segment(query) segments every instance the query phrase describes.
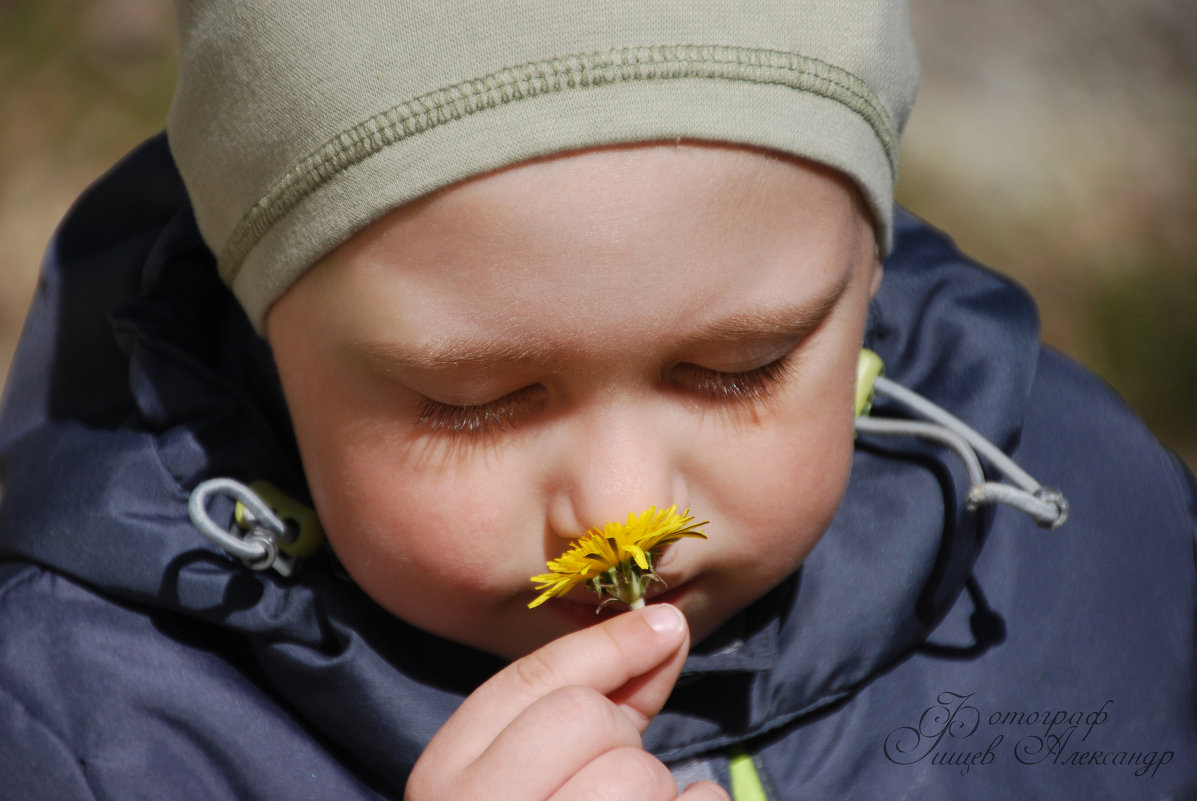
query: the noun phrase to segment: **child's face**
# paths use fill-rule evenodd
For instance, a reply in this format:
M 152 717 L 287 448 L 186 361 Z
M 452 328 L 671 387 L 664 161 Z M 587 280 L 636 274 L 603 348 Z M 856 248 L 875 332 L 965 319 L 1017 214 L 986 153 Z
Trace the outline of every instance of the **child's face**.
M 829 171 L 735 147 L 665 145 L 603 149 L 531 163 L 467 182 L 410 204 L 363 230 L 304 276 L 272 308 L 266 321 L 313 495 L 332 546 L 356 582 L 385 608 L 420 628 L 501 656 L 516 657 L 595 620 L 593 596 L 583 589 L 531 611 L 532 577 L 586 529 L 652 506 L 690 508 L 710 538 L 677 542 L 659 563 L 663 597 L 686 612 L 696 641 L 791 573 L 823 534 L 842 497 L 851 463 L 855 372 L 868 302 L 880 278 L 869 220 L 848 183 Z

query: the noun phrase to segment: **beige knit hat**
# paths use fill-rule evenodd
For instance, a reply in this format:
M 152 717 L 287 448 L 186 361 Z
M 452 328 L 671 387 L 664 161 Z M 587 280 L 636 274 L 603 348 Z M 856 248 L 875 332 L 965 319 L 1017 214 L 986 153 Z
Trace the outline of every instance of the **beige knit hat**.
M 821 162 L 854 178 L 875 216 L 879 246 L 888 252 L 899 137 L 915 96 L 917 65 L 905 0 L 610 0 L 588 3 L 527 0 L 177 0 L 181 52 L 178 85 L 167 128 L 170 144 L 194 205 L 200 231 L 217 257 L 221 273 L 260 332 L 266 310 L 310 265 L 369 223 L 409 200 L 473 175 L 543 155 L 597 145 L 685 138 L 759 146 Z

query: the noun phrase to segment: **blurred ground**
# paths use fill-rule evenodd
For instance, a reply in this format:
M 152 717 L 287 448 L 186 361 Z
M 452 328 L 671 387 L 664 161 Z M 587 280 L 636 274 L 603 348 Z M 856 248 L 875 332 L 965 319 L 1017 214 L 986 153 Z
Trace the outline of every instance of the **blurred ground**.
M 1041 304 L 1045 340 L 1079 358 L 1110 381 L 1168 443 L 1197 467 L 1197 250 L 1197 6 L 1189 0 L 971 0 L 912 0 L 923 66 L 923 89 L 905 141 L 899 199 L 923 217 L 951 232 L 965 251 L 1027 285 Z M 5 372 L 34 286 L 40 252 L 69 203 L 84 187 L 136 143 L 163 127 L 173 81 L 174 39 L 170 6 L 161 0 L 0 0 L 0 371 Z

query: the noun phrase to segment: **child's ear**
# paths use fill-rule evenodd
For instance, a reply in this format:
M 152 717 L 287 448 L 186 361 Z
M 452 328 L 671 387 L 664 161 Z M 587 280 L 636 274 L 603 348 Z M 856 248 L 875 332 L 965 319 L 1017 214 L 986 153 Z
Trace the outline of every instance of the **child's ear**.
M 874 298 L 880 287 L 884 270 L 879 246 L 874 238 L 873 247 L 873 262 L 872 267 L 873 273 L 871 277 L 870 290 L 870 299 Z

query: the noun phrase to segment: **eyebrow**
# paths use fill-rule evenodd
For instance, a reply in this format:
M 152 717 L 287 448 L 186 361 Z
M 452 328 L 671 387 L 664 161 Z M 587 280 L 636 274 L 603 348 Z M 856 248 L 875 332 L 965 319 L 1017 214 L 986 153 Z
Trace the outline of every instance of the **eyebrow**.
M 551 343 L 534 339 L 518 342 L 493 337 L 489 338 L 465 338 L 448 341 L 419 352 L 392 342 L 380 341 L 356 341 L 349 344 L 351 350 L 389 369 L 431 370 L 478 367 L 500 363 L 522 363 L 543 367 L 553 367 L 558 360 L 554 355 L 561 349 Z M 710 322 L 682 339 L 673 351 L 682 352 L 698 346 L 734 342 L 750 338 L 773 339 L 791 338 L 801 340 L 817 329 L 837 304 L 852 280 L 849 273 L 827 292 L 806 303 L 758 309 L 738 313 Z
M 548 346 L 533 342 L 517 343 L 495 338 L 481 339 L 465 339 L 445 343 L 428 352 L 417 352 L 394 343 L 369 341 L 351 343 L 350 348 L 373 361 L 384 363 L 388 368 L 409 368 L 423 370 L 432 370 L 450 368 L 467 368 L 503 362 L 521 362 L 546 365 L 550 362 Z
M 681 349 L 698 345 L 713 344 L 750 338 L 804 338 L 814 331 L 827 317 L 843 295 L 851 280 L 851 275 L 847 275 L 827 292 L 803 304 L 766 308 L 739 313 L 711 322 L 683 340 Z

